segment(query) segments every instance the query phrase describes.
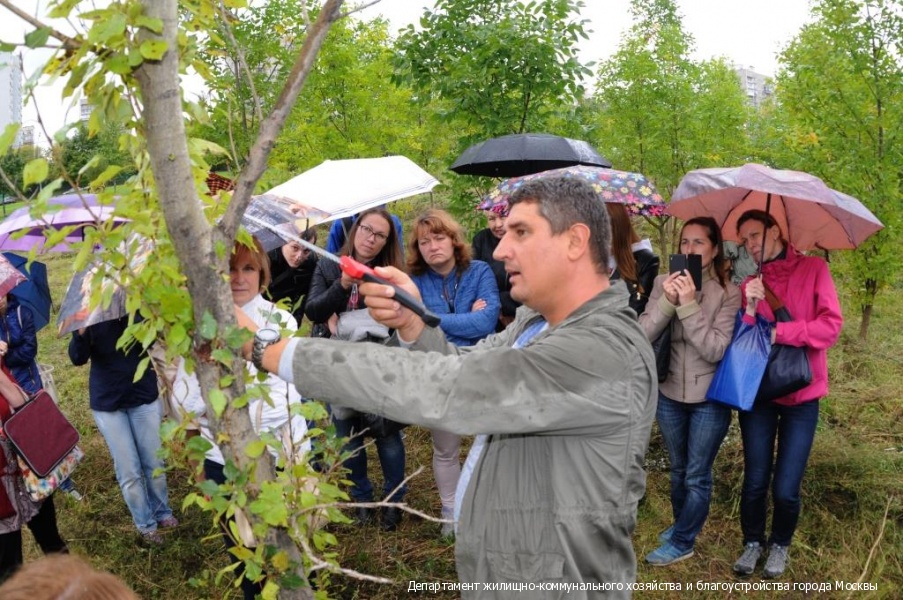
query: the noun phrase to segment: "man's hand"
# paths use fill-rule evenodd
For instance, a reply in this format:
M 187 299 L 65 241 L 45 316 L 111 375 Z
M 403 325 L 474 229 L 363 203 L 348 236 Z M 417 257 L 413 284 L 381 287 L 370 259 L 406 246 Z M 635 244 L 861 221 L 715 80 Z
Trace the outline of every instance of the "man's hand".
M 376 320 L 386 326 L 396 330 L 400 338 L 406 342 L 413 342 L 419 337 L 425 326 L 422 320 L 415 314 L 402 306 L 394 299 L 394 289 L 389 286 L 374 283 L 364 282 L 359 289 L 360 293 L 364 295 L 366 304 L 369 308 L 371 316 Z M 417 300 L 421 299 L 419 290 L 410 278 L 403 272 L 392 267 L 377 267 L 375 271 L 377 275 L 405 291 Z

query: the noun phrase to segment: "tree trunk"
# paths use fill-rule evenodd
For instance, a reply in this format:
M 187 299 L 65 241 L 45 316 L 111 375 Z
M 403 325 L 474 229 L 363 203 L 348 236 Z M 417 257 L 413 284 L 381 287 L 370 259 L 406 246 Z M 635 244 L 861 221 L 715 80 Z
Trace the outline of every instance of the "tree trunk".
M 859 332 L 859 339 L 864 342 L 868 340 L 868 332 L 878 286 L 877 280 L 869 278 L 865 282 L 865 298 L 861 306 L 861 320 Z
M 267 156 L 299 93 L 331 25 L 339 16 L 342 0 L 328 0 L 322 9 L 316 24 L 310 31 L 293 70 L 272 114 L 262 125 L 247 166 L 239 179 L 236 191 L 219 228 L 209 225 L 196 191 L 184 125 L 177 52 L 178 0 L 143 0 L 145 15 L 163 21 L 163 33 L 158 36 L 145 29 L 138 39 L 161 39 L 167 43 L 167 51 L 160 61 L 144 61 L 135 73 L 141 92 L 145 133 L 160 204 L 177 256 L 191 258 L 181 262 L 192 301 L 195 323 L 201 323 L 205 314 L 211 315 L 219 325 L 214 341 L 203 339 L 197 330 L 194 336 L 194 355 L 198 380 L 206 403 L 211 429 L 216 437 L 221 430 L 227 434 L 218 441 L 224 455 L 232 459 L 241 471 L 250 468 L 252 474 L 246 491 L 252 500 L 260 494 L 260 482 L 275 479 L 274 467 L 267 452 L 254 461 L 243 450 L 256 436 L 247 410 L 233 408 L 233 399 L 244 393 L 243 377 L 232 377 L 233 384 L 223 390 L 227 406 L 218 420 L 209 399 L 210 390 L 220 389 L 222 377 L 245 372 L 244 360 L 237 355 L 228 367 L 212 358 L 211 352 L 221 345 L 225 329 L 236 324 L 231 291 L 224 258 L 217 253 L 217 249 L 232 249 L 239 220 L 250 199 L 251 191 L 265 168 Z M 293 569 L 303 570 L 302 556 L 298 545 L 283 528 L 270 528 L 263 542 L 286 553 Z M 314 597 L 309 587 L 279 590 L 279 598 L 306 599 Z M 252 522 L 259 521 L 253 514 L 247 513 Z

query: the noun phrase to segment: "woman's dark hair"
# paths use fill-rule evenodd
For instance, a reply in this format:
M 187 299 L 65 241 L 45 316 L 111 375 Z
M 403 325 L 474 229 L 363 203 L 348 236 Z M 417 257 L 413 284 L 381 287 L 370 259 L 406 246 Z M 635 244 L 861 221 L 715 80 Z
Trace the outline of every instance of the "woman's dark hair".
M 354 257 L 354 239 L 365 217 L 372 215 L 377 215 L 383 218 L 389 225 L 389 232 L 383 247 L 369 265 L 382 267 L 391 266 L 404 271 L 403 262 L 396 229 L 392 217 L 384 208 L 372 208 L 360 213 L 348 233 L 345 243 L 339 254 Z
M 713 270 L 722 288 L 725 288 L 728 278 L 729 263 L 724 254 L 724 248 L 721 230 L 716 221 L 711 217 L 696 217 L 685 222 L 681 230 L 681 238 L 686 227 L 692 225 L 699 226 L 707 230 L 707 237 L 716 249 L 716 253 L 713 260 Z
M 409 272 L 413 275 L 419 275 L 425 273 L 429 268 L 419 249 L 419 239 L 430 234 L 443 234 L 449 237 L 452 241 L 456 272 L 461 273 L 469 267 L 471 260 L 471 253 L 470 246 L 465 242 L 463 229 L 457 221 L 446 211 L 438 209 L 430 209 L 418 217 L 413 224 L 409 245 L 408 262 Z
M 609 215 L 611 226 L 612 254 L 621 277 L 625 282 L 629 282 L 636 286 L 638 293 L 643 294 L 647 292 L 639 282 L 638 277 L 636 260 L 631 246 L 641 240 L 634 229 L 625 205 L 616 203 L 604 203 Z
M 738 232 L 741 226 L 748 221 L 755 221 L 764 225 L 766 230 L 772 227 L 778 227 L 780 234 L 781 242 L 786 245 L 784 234 L 773 215 L 762 210 L 757 209 L 753 209 L 745 212 L 738 218 L 736 227 Z

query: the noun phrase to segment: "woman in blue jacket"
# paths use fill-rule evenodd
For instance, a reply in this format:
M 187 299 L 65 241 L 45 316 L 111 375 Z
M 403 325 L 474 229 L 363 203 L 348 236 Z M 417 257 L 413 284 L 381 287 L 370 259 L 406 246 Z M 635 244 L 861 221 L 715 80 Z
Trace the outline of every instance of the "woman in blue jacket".
M 431 209 L 415 220 L 408 250 L 408 266 L 413 280 L 420 292 L 424 304 L 441 318 L 440 327 L 449 341 L 459 346 L 470 346 L 494 332 L 501 306 L 495 277 L 488 263 L 471 259 L 469 246 L 465 242 L 462 228 L 449 214 L 441 210 Z M 433 468 L 442 503 L 442 517 L 451 521 L 454 512 L 455 493 L 460 473 L 460 435 L 433 429 Z M 449 536 L 453 531 L 453 524 L 447 521 L 442 528 L 442 537 Z

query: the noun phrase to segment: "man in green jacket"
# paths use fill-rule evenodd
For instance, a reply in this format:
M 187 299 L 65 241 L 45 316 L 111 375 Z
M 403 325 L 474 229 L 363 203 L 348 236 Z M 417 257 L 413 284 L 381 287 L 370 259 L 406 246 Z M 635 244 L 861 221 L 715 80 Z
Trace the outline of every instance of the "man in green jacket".
M 610 228 L 607 212 L 588 183 L 570 178 L 549 178 L 527 183 L 512 197 L 507 232 L 495 252 L 510 275 L 512 297 L 524 304 L 509 328 L 466 349 L 447 344 L 440 329 L 427 329 L 419 318 L 392 299 L 392 287 L 366 283 L 360 287 L 374 318 L 395 329 L 394 348 L 301 338 L 273 342 L 273 332 L 260 331 L 244 350 L 257 355 L 263 367 L 293 381 L 302 394 L 403 421 L 462 434 L 479 434 L 459 483 L 456 550 L 457 568 L 464 598 L 564 598 L 629 597 L 628 584 L 635 582 L 636 564 L 631 538 L 635 526 L 637 505 L 645 490 L 643 462 L 655 410 L 657 378 L 652 350 L 629 307 L 623 283 L 610 284 L 607 276 Z M 378 273 L 416 297 L 418 291 L 405 274 L 393 269 L 377 269 Z M 254 327 L 238 313 L 240 323 L 253 331 Z

